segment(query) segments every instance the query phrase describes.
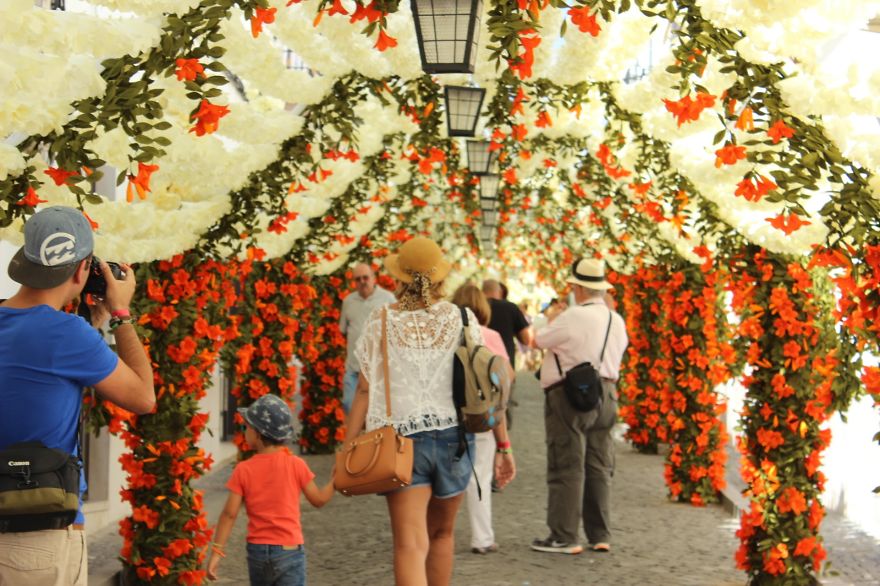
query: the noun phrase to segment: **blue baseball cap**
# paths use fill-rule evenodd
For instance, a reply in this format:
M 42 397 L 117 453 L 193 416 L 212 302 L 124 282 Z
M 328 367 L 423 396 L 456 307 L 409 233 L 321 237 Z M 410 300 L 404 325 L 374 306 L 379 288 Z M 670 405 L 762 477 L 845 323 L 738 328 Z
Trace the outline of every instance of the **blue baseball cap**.
M 40 210 L 27 220 L 24 227 L 25 244 L 15 255 L 8 266 L 8 273 L 11 279 L 23 285 L 37 289 L 48 289 L 60 285 L 74 274 L 79 262 L 91 255 L 94 247 L 94 240 L 91 226 L 80 210 L 64 206 L 52 206 Z
M 289 439 L 293 433 L 291 412 L 287 404 L 276 395 L 266 394 L 259 398 L 247 408 L 237 408 L 239 412 L 247 423 L 253 427 L 259 434 L 277 441 L 283 441 Z

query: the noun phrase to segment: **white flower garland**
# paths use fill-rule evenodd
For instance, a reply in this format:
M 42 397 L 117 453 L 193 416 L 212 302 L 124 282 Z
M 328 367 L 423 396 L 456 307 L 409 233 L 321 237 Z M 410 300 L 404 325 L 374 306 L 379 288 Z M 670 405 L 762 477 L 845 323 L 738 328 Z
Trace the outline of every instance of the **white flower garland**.
M 88 55 L 71 55 L 59 56 L 46 54 L 29 47 L 0 44 L 4 58 L 0 66 L 0 87 L 4 88 L 3 106 L 0 110 L 0 136 L 6 136 L 16 132 L 28 135 L 44 135 L 60 129 L 68 119 L 71 111 L 70 104 L 78 100 L 101 95 L 104 91 L 105 85 L 94 58 Z
M 51 11 L 35 7 L 33 0 L 5 0 L 0 6 L 0 22 L 8 23 L 0 29 L 0 43 L 18 47 L 28 47 L 43 53 L 60 56 L 80 54 L 92 55 L 97 61 L 128 54 L 135 55 L 158 44 L 164 19 L 104 18 L 64 11 Z
M 223 57 L 223 63 L 231 71 L 241 78 L 252 84 L 261 92 L 281 99 L 289 103 L 310 104 L 317 102 L 326 94 L 333 79 L 326 77 L 312 78 L 307 72 L 288 69 L 284 67 L 282 49 L 271 42 L 270 35 L 263 33 L 255 40 L 241 23 L 243 16 L 237 8 L 232 18 L 220 25 L 225 38 L 220 44 L 227 50 Z
M 121 12 L 135 13 L 143 17 L 157 17 L 169 13 L 174 13 L 181 14 L 189 10 L 198 5 L 200 0 L 87 0 L 90 4 Z
M 645 17 L 637 10 L 633 8 L 625 13 L 617 15 L 609 24 L 597 16 L 597 20 L 603 28 L 597 37 L 579 31 L 576 27 L 569 24 L 562 46 L 557 49 L 557 57 L 553 66 L 548 72 L 547 77 L 558 84 L 574 84 L 584 81 L 617 81 L 621 79 L 628 65 L 637 58 L 648 42 L 653 20 Z
M 875 0 L 799 0 L 796 5 L 785 2 L 762 0 L 699 0 L 697 4 L 703 17 L 718 27 L 739 30 L 745 33 L 748 42 L 742 44 L 754 49 L 749 53 L 750 58 L 764 57 L 757 63 L 768 64 L 794 58 L 806 64 L 814 64 L 821 58 L 829 43 L 837 38 L 862 28 L 869 19 L 880 12 L 880 3 Z
M 0 180 L 4 179 L 10 174 L 17 174 L 27 166 L 24 158 L 16 147 L 8 144 L 0 143 Z

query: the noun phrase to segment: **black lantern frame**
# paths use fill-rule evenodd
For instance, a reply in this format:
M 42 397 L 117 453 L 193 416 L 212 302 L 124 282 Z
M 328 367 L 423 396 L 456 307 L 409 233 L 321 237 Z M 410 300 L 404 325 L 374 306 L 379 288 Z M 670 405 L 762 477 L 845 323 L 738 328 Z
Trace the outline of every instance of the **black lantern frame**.
M 482 0 L 411 0 L 411 8 L 423 71 L 430 74 L 451 73 L 474 73 L 482 14 Z
M 497 199 L 501 180 L 501 176 L 497 174 L 482 174 L 477 177 L 479 178 L 480 194 L 481 199 Z
M 482 213 L 496 211 L 497 207 L 497 198 L 490 198 L 480 197 L 480 208 Z
M 448 137 L 471 137 L 475 135 L 476 129 L 480 114 L 482 103 L 485 96 L 486 90 L 482 88 L 462 86 L 444 86 L 444 98 L 446 114 Z
M 486 140 L 468 140 L 466 145 L 468 161 L 468 166 L 471 172 L 477 174 L 486 174 L 491 173 L 494 165 L 498 158 L 498 150 L 490 150 L 491 142 Z

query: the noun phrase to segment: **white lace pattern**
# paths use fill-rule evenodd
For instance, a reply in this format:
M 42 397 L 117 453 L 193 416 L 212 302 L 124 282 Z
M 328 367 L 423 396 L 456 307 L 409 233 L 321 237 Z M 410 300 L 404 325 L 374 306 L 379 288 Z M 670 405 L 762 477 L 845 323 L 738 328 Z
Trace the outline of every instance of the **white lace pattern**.
M 367 321 L 356 351 L 362 372 L 369 383 L 369 406 L 365 424 L 368 431 L 391 423 L 402 436 L 424 431 L 444 429 L 458 424 L 452 397 L 453 355 L 460 344 L 462 323 L 458 307 L 444 300 L 424 310 L 408 311 L 388 309 L 387 332 L 392 416 L 390 422 L 386 415 L 384 377 L 382 365 L 382 307 L 373 311 Z M 475 316 L 468 310 L 469 327 L 472 338 L 482 344 L 482 334 Z

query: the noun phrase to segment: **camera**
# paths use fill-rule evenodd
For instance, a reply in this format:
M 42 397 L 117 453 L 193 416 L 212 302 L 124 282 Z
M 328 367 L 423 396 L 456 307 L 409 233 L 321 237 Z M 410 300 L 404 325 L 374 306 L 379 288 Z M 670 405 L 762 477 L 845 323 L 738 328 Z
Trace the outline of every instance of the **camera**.
M 103 299 L 106 294 L 107 283 L 103 274 L 98 257 L 93 256 L 91 263 L 87 280 L 82 293 L 85 294 L 90 294 Z M 125 273 L 121 266 L 117 263 L 108 261 L 107 263 L 114 278 L 118 280 L 124 279 Z

